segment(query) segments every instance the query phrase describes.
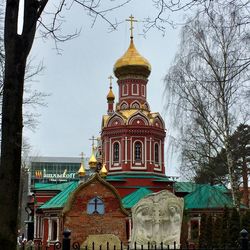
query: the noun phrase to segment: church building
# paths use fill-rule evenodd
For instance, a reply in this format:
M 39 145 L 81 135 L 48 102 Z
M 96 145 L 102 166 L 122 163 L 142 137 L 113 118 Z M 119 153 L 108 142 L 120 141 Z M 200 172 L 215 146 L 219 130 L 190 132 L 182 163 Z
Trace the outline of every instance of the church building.
M 112 84 L 110 81 L 110 89 L 107 98 L 108 107 L 107 108 L 107 114 L 103 115 L 101 136 L 102 146 L 102 158 L 107 168 L 109 174 L 107 180 L 111 182 L 115 186 L 122 197 L 136 190 L 135 185 L 149 187 L 156 191 L 164 189 L 172 190 L 172 183 L 165 175 L 164 155 L 165 125 L 161 115 L 157 112 L 151 112 L 149 104 L 147 100 L 147 90 L 148 78 L 151 72 L 151 66 L 147 59 L 140 55 L 135 46 L 133 39 L 132 27 L 129 47 L 123 56 L 117 60 L 114 66 L 114 73 L 117 78 L 117 82 L 119 89 L 118 99 L 116 103 L 114 94 L 112 90 Z
M 166 171 L 164 161 L 164 144 L 166 133 L 164 121 L 159 113 L 151 111 L 147 98 L 147 84 L 151 84 L 148 79 L 151 72 L 151 66 L 147 59 L 140 55 L 135 46 L 133 36 L 133 17 L 130 16 L 131 26 L 130 44 L 124 55 L 115 62 L 113 71 L 119 88 L 117 102 L 112 89 L 112 77 L 110 77 L 110 85 L 107 97 L 107 113 L 103 115 L 101 125 L 101 136 L 96 148 L 92 144 L 92 154 L 88 162 L 88 166 L 84 163 L 83 156 L 76 178 L 59 184 L 40 182 L 34 182 L 33 192 L 34 242 L 46 245 L 52 250 L 55 242 L 62 241 L 62 233 L 65 228 L 71 230 L 72 241 L 77 241 L 82 246 L 87 247 L 91 241 L 100 241 L 105 245 L 111 238 L 114 244 L 122 241 L 125 245 L 131 242 L 131 233 L 133 229 L 132 211 L 146 195 L 152 201 L 150 210 L 144 206 L 143 210 L 138 209 L 139 217 L 147 216 L 147 222 L 154 223 L 153 213 L 157 212 L 159 222 L 156 226 L 163 224 L 162 228 L 168 228 L 169 223 L 175 225 L 174 229 L 180 228 L 183 211 L 183 198 L 172 198 L 176 194 L 180 197 L 187 195 L 188 199 L 184 203 L 189 204 L 188 210 L 194 213 L 195 222 L 190 221 L 188 227 L 188 236 L 191 240 L 192 224 L 199 225 L 200 214 L 205 207 L 193 202 L 194 196 L 186 194 L 191 193 L 184 184 L 176 183 L 166 176 Z M 226 198 L 224 204 L 215 204 L 210 210 L 221 209 L 226 203 L 231 204 Z M 146 225 L 140 232 L 142 236 L 147 236 L 146 230 L 151 226 Z M 61 179 L 65 178 L 67 170 L 59 174 Z M 159 199 L 156 193 L 161 191 L 162 197 L 171 197 Z M 153 202 L 159 202 L 156 210 Z M 177 230 L 177 240 L 181 231 Z M 220 197 L 226 195 L 224 190 Z M 165 205 L 159 205 L 163 200 Z M 197 207 L 189 206 L 194 203 Z M 195 209 L 200 206 L 200 210 Z M 210 190 L 208 186 L 206 190 Z
M 64 228 L 72 229 L 72 239 L 78 241 L 85 242 L 89 235 L 104 234 L 113 234 L 125 243 L 129 241 L 132 227 L 130 211 L 131 207 L 145 195 L 163 190 L 173 190 L 173 183 L 165 174 L 164 156 L 165 124 L 159 112 L 151 112 L 147 97 L 147 91 L 148 77 L 151 71 L 151 65 L 144 57 L 140 55 L 135 46 L 133 36 L 133 28 L 131 24 L 131 34 L 129 47 L 123 56 L 117 60 L 114 66 L 114 71 L 119 89 L 118 99 L 115 103 L 115 96 L 112 90 L 112 77 L 110 77 L 110 87 L 107 97 L 107 112 L 102 119 L 100 145 L 97 153 L 92 146 L 92 154 L 89 160 L 90 173 L 87 177 L 86 168 L 83 161 L 78 173 L 80 181 L 73 180 L 69 182 L 60 184 L 59 190 L 53 190 L 52 184 L 37 183 L 34 191 L 36 199 L 34 215 L 34 241 L 49 245 L 54 242 L 62 239 L 62 232 Z M 99 166 L 97 160 L 100 160 Z M 93 173 L 99 171 L 99 174 Z

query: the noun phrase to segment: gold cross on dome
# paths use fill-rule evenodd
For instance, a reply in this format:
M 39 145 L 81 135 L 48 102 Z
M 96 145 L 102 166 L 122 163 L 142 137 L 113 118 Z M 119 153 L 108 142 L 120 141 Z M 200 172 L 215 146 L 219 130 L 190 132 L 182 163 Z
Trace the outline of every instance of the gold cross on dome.
M 113 78 L 111 74 L 108 78 L 110 81 L 110 88 L 112 88 L 112 80 Z
M 94 146 L 94 141 L 98 139 L 93 136 L 88 140 L 91 140 L 92 142 L 92 146 L 93 150 L 94 148 L 95 144 Z
M 137 22 L 139 21 L 135 20 L 133 16 L 132 17 L 132 13 L 130 17 L 128 17 L 130 18 L 125 20 L 130 22 L 130 27 L 131 25 L 130 29 L 131 33 L 130 38 L 133 39 L 133 31 L 134 27 L 133 26 L 133 22 Z

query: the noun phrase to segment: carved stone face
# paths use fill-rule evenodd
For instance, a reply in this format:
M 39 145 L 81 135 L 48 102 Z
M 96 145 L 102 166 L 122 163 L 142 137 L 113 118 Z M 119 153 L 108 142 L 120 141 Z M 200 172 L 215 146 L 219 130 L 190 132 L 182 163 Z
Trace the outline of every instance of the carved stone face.
M 148 245 L 149 242 L 151 245 L 159 244 L 162 242 L 164 246 L 173 245 L 174 240 L 179 245 L 182 218 L 183 208 L 183 199 L 178 197 L 165 190 L 160 192 L 147 196 L 138 202 L 132 209 L 132 218 L 133 222 L 132 239 L 131 243 L 134 244 L 134 242 L 140 245 Z

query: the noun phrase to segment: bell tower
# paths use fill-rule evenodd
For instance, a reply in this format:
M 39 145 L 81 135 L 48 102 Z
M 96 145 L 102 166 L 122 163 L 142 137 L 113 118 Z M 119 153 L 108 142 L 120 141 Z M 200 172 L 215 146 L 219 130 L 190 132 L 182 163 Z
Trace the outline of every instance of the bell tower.
M 147 173 L 161 175 L 165 175 L 164 156 L 165 125 L 162 118 L 158 112 L 151 112 L 147 99 L 147 91 L 148 77 L 151 72 L 151 66 L 147 59 L 140 55 L 135 46 L 133 35 L 133 23 L 137 20 L 131 15 L 129 19 L 131 26 L 130 43 L 128 48 L 124 55 L 115 62 L 113 71 L 117 79 L 117 83 L 119 87 L 118 100 L 114 109 L 108 108 L 107 114 L 103 116 L 101 137 L 102 143 L 102 148 L 104 159 L 109 175 L 114 175 L 124 173 Z M 110 94 L 111 88 L 107 97 L 109 105 L 114 99 L 114 93 Z

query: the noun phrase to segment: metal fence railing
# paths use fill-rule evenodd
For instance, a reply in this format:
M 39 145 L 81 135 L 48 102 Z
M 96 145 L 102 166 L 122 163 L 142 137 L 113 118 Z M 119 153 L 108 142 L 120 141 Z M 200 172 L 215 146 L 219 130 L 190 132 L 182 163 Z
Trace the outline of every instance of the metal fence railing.
M 194 245 L 190 246 L 188 243 L 184 245 L 177 245 L 175 244 L 166 246 L 162 243 L 157 245 L 153 245 L 149 242 L 146 246 L 142 245 L 136 243 L 132 245 L 130 244 L 123 244 L 122 242 L 118 245 L 111 244 L 108 242 L 105 244 L 101 245 L 94 242 L 91 245 L 81 246 L 79 242 L 71 242 L 70 236 L 72 231 L 66 230 L 63 233 L 63 238 L 62 242 L 57 242 L 44 246 L 40 243 L 23 244 L 16 249 L 21 250 L 54 250 L 58 249 L 65 250 L 246 250 L 250 250 L 249 246 L 250 242 L 248 239 L 248 233 L 244 228 L 240 233 L 239 241 L 236 247 L 231 247 L 225 244 L 225 246 L 219 248 L 211 246 L 209 247 L 198 248 Z

